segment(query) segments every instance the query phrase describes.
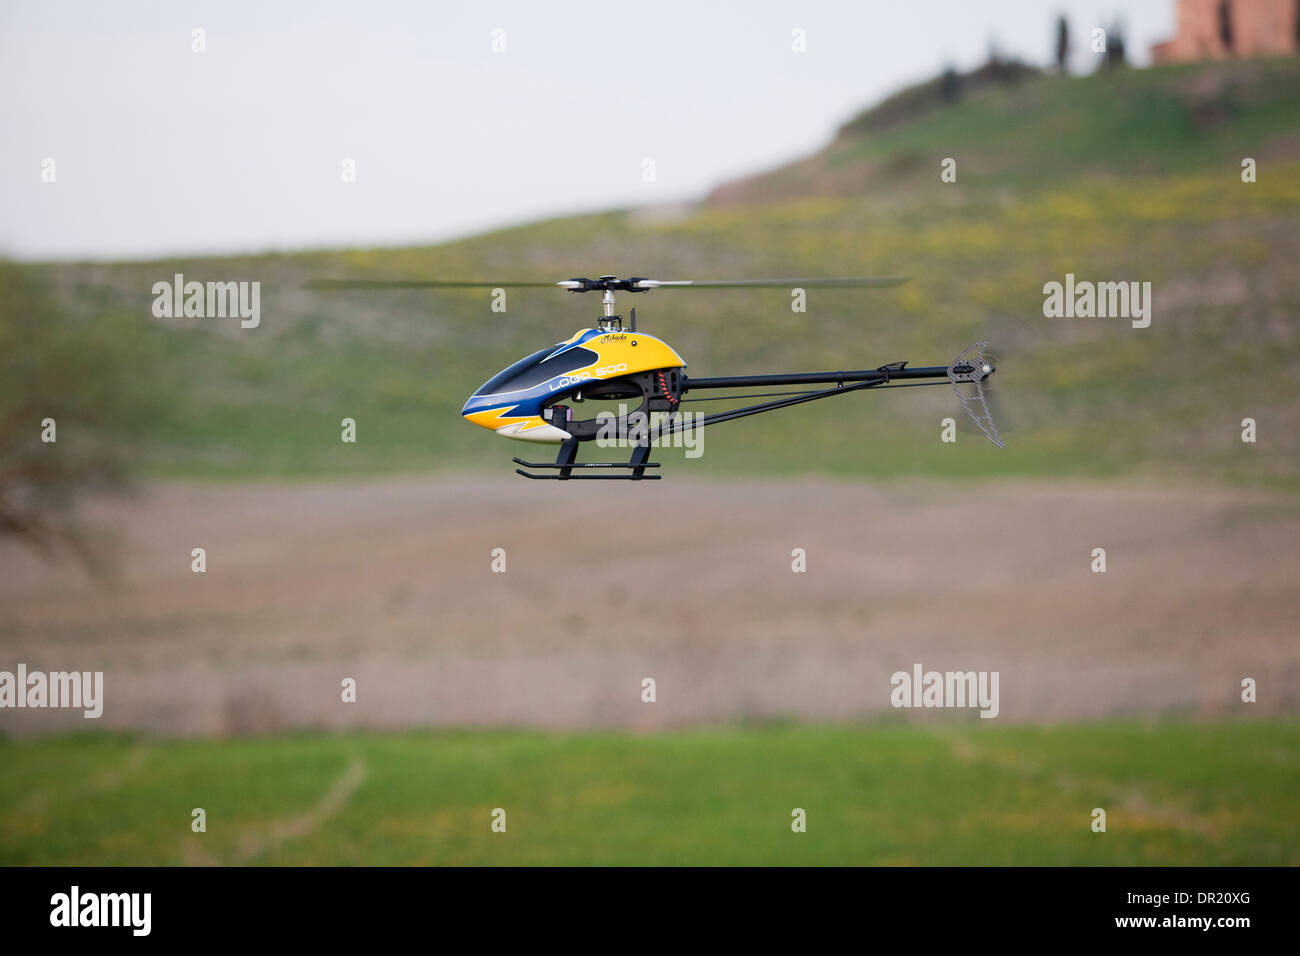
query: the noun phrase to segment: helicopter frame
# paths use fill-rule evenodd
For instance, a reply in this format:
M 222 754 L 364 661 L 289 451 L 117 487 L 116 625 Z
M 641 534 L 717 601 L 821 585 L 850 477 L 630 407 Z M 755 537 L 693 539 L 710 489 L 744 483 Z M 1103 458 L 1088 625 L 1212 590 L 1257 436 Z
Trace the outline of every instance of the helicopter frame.
M 674 369 L 671 378 L 664 378 L 664 395 L 656 396 L 647 391 L 639 379 L 654 379 L 656 372 L 601 382 L 605 393 L 628 397 L 632 385 L 642 386 L 643 405 L 637 412 L 669 411 L 669 420 L 638 435 L 629 462 L 577 462 L 576 455 L 580 444 L 598 438 L 596 420 L 578 421 L 563 419 L 563 426 L 572 436 L 561 443 L 555 462 L 531 462 L 515 456 L 516 472 L 526 478 L 559 480 L 588 479 L 656 480 L 662 476 L 644 472 L 660 464 L 648 460 L 653 443 L 679 431 L 713 425 L 861 390 L 951 383 L 962 402 L 979 401 L 987 429 L 975 409 L 966 405 L 976 423 L 1000 447 L 1004 446 L 988 416 L 982 393 L 967 398 L 957 386 L 966 382 L 981 384 L 995 369 L 983 361 L 984 341 L 963 351 L 951 365 L 909 368 L 904 360 L 865 370 L 714 377 L 692 379 Z M 699 421 L 682 422 L 671 417 L 682 401 L 718 401 L 759 397 L 779 395 L 777 399 L 705 415 Z M 738 394 L 692 399 L 680 397 L 691 390 L 763 388 L 823 384 L 831 387 L 783 393 Z M 616 439 L 638 434 L 627 425 L 628 415 L 617 423 Z M 547 408 L 553 421 L 569 413 L 569 407 L 558 403 Z M 629 469 L 629 474 L 586 474 L 587 469 L 598 471 Z M 555 474 L 530 472 L 523 469 L 557 469 Z M 675 385 L 669 392 L 667 381 Z

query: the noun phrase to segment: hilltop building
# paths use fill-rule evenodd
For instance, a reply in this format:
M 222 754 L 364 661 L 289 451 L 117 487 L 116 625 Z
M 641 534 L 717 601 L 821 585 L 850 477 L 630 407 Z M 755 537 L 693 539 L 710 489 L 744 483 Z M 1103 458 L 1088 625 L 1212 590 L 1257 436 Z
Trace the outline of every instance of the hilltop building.
M 1300 47 L 1300 0 L 1177 0 L 1176 13 L 1177 29 L 1174 38 L 1151 47 L 1152 63 L 1159 64 L 1236 57 L 1291 55 Z

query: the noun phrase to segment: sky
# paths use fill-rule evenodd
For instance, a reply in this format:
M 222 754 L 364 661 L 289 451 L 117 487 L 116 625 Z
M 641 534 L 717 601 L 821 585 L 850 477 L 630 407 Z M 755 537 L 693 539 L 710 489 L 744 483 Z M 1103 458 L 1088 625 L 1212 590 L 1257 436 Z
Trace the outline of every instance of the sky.
M 969 70 L 985 60 L 992 42 L 1003 53 L 1044 65 L 1053 54 L 1056 16 L 1064 12 L 1072 27 L 1075 71 L 1090 71 L 1099 59 L 1086 48 L 1092 28 L 1123 22 L 1131 61 L 1146 64 L 1148 46 L 1173 34 L 1173 0 L 752 0 L 748 2 L 464 2 L 193 0 L 3 0 L 0 20 L 0 256 L 24 259 L 119 259 L 432 242 L 556 215 L 696 200 L 718 183 L 780 164 L 821 148 L 856 111 L 949 65 Z M 805 52 L 794 51 L 795 30 L 804 30 Z

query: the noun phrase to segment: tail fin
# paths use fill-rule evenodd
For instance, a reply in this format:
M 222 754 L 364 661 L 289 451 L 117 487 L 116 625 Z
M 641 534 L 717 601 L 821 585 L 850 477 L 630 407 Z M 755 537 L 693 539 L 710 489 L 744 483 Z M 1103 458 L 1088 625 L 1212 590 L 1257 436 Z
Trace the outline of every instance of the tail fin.
M 955 357 L 947 372 L 948 377 L 962 405 L 982 432 L 999 448 L 1006 448 L 991 417 L 983 382 L 997 369 L 984 357 L 988 341 L 979 341 L 966 348 Z M 962 385 L 971 386 L 963 393 Z

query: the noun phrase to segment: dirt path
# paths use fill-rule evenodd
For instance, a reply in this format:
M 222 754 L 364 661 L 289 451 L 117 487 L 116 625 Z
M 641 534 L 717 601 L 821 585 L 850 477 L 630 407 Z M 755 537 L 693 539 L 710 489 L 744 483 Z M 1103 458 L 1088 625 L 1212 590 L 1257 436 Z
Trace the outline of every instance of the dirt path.
M 73 569 L 51 569 L 10 542 L 0 543 L 0 669 L 104 670 L 105 716 L 93 723 L 67 711 L 0 709 L 0 730 L 19 735 L 69 729 L 138 728 L 173 734 L 247 733 L 297 726 L 525 725 L 654 727 L 777 716 L 839 720 L 889 712 L 890 674 L 919 662 L 928 670 L 999 670 L 1002 721 L 1045 720 L 1140 714 L 1259 715 L 1300 712 L 1300 555 L 1300 500 L 1268 493 L 1133 485 L 1040 483 L 865 485 L 825 481 L 697 482 L 676 477 L 652 484 L 545 485 L 501 478 L 423 478 L 309 485 L 159 485 L 136 501 L 99 503 L 92 512 L 122 531 L 121 581 L 97 586 Z M 1260 701 L 1248 708 L 1239 701 L 1240 680 L 1256 678 Z M 1092 548 L 1106 548 L 1108 573 L 1090 572 Z M 357 679 L 357 703 L 340 701 L 340 681 Z M 195 547 L 207 549 L 207 573 L 189 570 Z M 645 676 L 657 681 L 657 703 L 640 701 Z M 807 573 L 790 571 L 795 547 L 807 550 Z M 493 548 L 505 548 L 507 572 L 491 572 Z

